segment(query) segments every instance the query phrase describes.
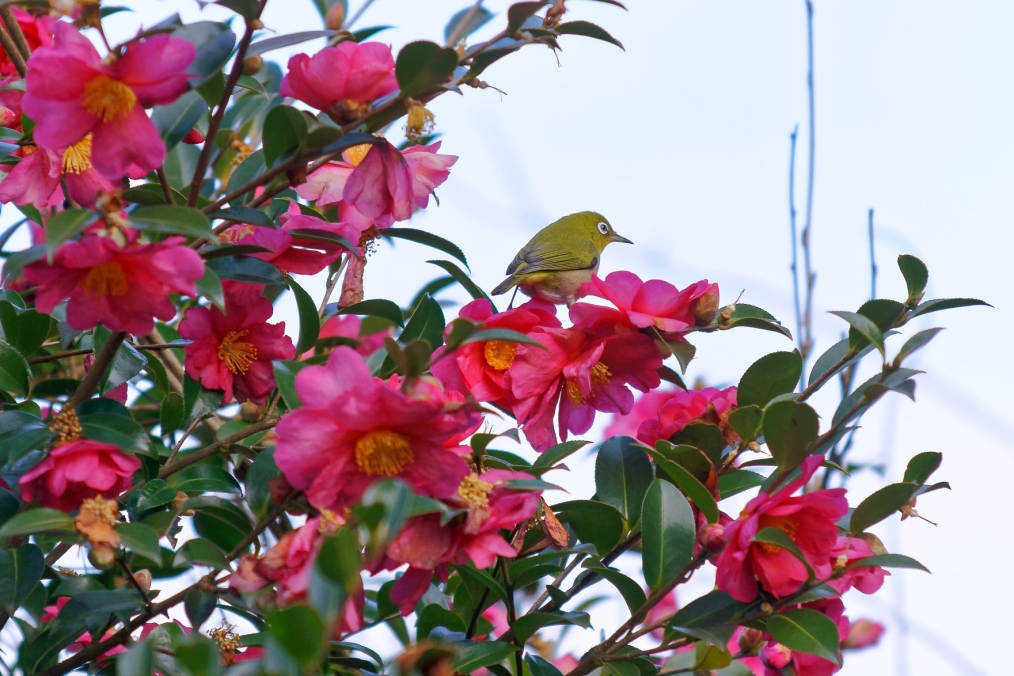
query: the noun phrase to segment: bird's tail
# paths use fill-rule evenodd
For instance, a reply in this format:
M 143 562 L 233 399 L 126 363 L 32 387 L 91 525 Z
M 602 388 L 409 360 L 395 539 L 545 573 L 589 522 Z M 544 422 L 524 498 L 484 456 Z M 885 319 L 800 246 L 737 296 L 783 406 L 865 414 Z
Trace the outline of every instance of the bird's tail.
M 516 286 L 520 280 L 517 276 L 512 275 L 499 284 L 499 285 L 492 290 L 491 295 L 495 296 L 504 294 L 512 288 Z

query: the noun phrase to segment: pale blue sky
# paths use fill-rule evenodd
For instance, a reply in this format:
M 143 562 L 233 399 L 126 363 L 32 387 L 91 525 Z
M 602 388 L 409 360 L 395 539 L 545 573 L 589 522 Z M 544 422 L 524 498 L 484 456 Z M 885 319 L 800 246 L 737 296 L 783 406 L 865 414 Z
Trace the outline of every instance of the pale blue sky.
M 850 655 L 842 674 L 1005 674 L 1014 591 L 1005 582 L 1012 554 L 1008 479 L 1014 472 L 1014 422 L 1007 403 L 1014 367 L 1010 354 L 1012 279 L 1008 262 L 1014 223 L 1014 4 L 1006 0 L 816 2 L 817 149 L 813 255 L 818 276 L 816 292 L 818 354 L 838 338 L 844 324 L 824 310 L 853 310 L 869 296 L 866 210 L 876 208 L 879 296 L 901 298 L 905 288 L 893 260 L 900 252 L 918 255 L 930 267 L 929 297 L 981 297 L 997 306 L 932 315 L 908 331 L 939 325 L 949 327 L 919 357 L 919 403 L 892 401 L 864 419 L 854 456 L 885 464 L 888 480 L 899 481 L 907 458 L 924 450 L 944 451 L 945 459 L 937 478 L 951 481 L 955 491 L 934 493 L 918 506 L 938 527 L 913 519 L 876 528 L 890 550 L 915 556 L 935 573 L 897 571 L 876 597 L 846 596 L 850 616 L 878 619 L 890 627 L 880 651 Z M 530 47 L 492 67 L 482 78 L 508 94 L 467 89 L 464 96 L 445 95 L 431 106 L 447 152 L 461 156 L 436 205 L 411 223 L 455 240 L 466 252 L 479 285 L 495 286 L 512 255 L 539 227 L 573 210 L 598 209 L 636 246 L 609 249 L 602 270 L 627 269 L 683 286 L 704 276 L 720 284 L 725 302 L 742 296 L 794 326 L 789 272 L 787 177 L 790 131 L 800 124 L 799 166 L 806 167 L 806 32 L 803 0 L 628 1 L 629 13 L 605 4 L 570 0 L 571 17 L 599 22 L 623 42 L 628 51 L 588 39 L 565 36 L 558 59 L 544 47 Z M 357 26 L 397 25 L 377 38 L 397 47 L 413 39 L 442 40 L 444 23 L 466 0 L 376 0 Z M 697 338 L 698 356 L 688 375 L 729 384 L 758 356 L 790 345 L 773 334 L 739 331 Z M 404 301 L 440 271 L 425 263 L 431 252 L 407 242 L 381 247 L 366 269 L 366 295 Z M 179 9 L 188 20 L 225 16 L 215 6 L 200 12 L 193 1 L 123 2 L 138 12 L 110 18 L 116 40 Z M 271 0 L 264 23 L 281 34 L 319 27 L 310 0 Z M 853 506 L 883 481 L 869 472 L 859 472 L 849 486 Z M 585 498 L 590 472 L 555 479 Z M 499 15 L 477 37 L 499 31 L 508 2 L 491 0 L 485 4 Z M 279 309 L 292 330 L 298 325 L 293 306 L 283 300 Z M 827 395 L 815 401 L 828 416 L 836 402 Z M 797 208 L 803 213 L 804 181 L 797 182 Z M 269 55 L 283 63 L 294 49 Z M 570 632 L 574 647 L 588 644 Z

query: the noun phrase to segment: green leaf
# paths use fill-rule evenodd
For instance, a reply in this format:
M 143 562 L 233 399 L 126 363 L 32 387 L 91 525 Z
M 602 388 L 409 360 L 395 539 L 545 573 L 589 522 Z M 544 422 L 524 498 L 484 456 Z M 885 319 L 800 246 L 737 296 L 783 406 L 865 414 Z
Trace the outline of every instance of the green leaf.
M 913 483 L 920 485 L 924 484 L 928 479 L 939 467 L 942 461 L 942 453 L 936 452 L 924 452 L 916 455 L 909 462 L 905 471 L 903 481 Z
M 273 613 L 268 617 L 267 630 L 288 655 L 294 659 L 305 669 L 309 669 L 316 664 L 325 647 L 326 640 L 324 623 L 315 609 L 307 605 L 292 605 Z
M 494 598 L 504 601 L 506 600 L 506 591 L 500 582 L 485 571 L 476 569 L 470 564 L 456 566 L 455 570 L 469 589 L 476 590 L 481 595 L 483 589 L 490 591 Z
M 276 386 L 281 394 L 286 406 L 290 411 L 303 406 L 296 391 L 294 382 L 296 374 L 307 365 L 305 362 L 276 360 L 272 362 Z
M 176 642 L 173 653 L 176 660 L 186 671 L 189 676 L 216 676 L 221 672 L 219 652 L 214 642 L 202 634 L 194 633 Z M 199 624 L 195 624 L 194 629 L 199 628 Z
M 49 334 L 52 318 L 48 315 L 39 313 L 34 310 L 25 310 L 17 307 L 8 300 L 0 301 L 0 328 L 2 332 L 0 339 L 4 340 L 23 355 L 32 355 L 38 350 Z
M 570 526 L 581 542 L 594 545 L 599 555 L 604 556 L 618 544 L 625 531 L 623 516 L 613 507 L 604 503 L 588 500 L 577 500 L 560 503 L 552 506 L 552 510 L 560 521 Z
M 789 400 L 782 400 L 769 405 L 764 412 L 763 419 L 764 439 L 782 472 L 790 471 L 799 465 L 807 456 L 811 446 L 817 438 L 819 426 L 817 412 L 808 405 Z
M 154 652 L 150 643 L 146 641 L 133 643 L 127 651 L 116 656 L 116 676 L 149 676 L 153 673 L 154 664 L 153 660 Z
M 676 613 L 670 622 L 670 626 L 682 632 L 723 646 L 731 635 L 736 621 L 749 605 L 735 600 L 726 592 L 717 590 L 708 593 L 690 603 Z M 708 634 L 702 638 L 699 630 L 705 630 Z M 714 640 L 714 634 L 724 634 Z
M 308 41 L 337 35 L 339 31 L 331 30 L 317 30 L 315 31 L 305 31 L 277 36 L 252 43 L 247 50 L 247 57 L 256 56 L 280 48 L 296 45 Z
M 370 299 L 346 307 L 338 311 L 338 314 L 350 314 L 357 315 L 376 316 L 384 318 L 399 326 L 404 326 L 404 315 L 400 307 L 393 302 L 385 299 Z
M 678 576 L 691 561 L 696 535 L 696 525 L 692 510 L 681 492 L 670 483 L 657 479 L 649 487 L 645 496 L 642 513 L 642 560 L 645 580 L 653 591 L 659 590 Z
M 186 71 L 198 76 L 190 82 L 191 86 L 196 89 L 219 74 L 231 56 L 237 37 L 226 24 L 207 21 L 198 21 L 174 29 L 172 36 L 190 41 L 197 49 L 196 57 Z
M 185 676 L 185 673 L 174 658 L 175 646 L 186 639 L 182 629 L 176 624 L 172 622 L 166 622 L 155 627 L 148 635 L 145 642 L 153 648 L 153 661 L 156 669 L 166 676 Z M 131 672 L 129 676 L 136 676 L 142 672 Z M 127 674 L 118 674 L 116 676 L 128 676 Z M 148 672 L 143 672 L 147 676 Z
M 220 278 L 252 284 L 259 284 L 281 286 L 286 286 L 286 281 L 277 268 L 265 261 L 247 256 L 227 256 L 205 261 L 206 268 L 212 269 Z
M 493 18 L 493 14 L 480 5 L 476 8 L 474 4 L 470 5 L 455 13 L 451 18 L 445 28 L 444 35 L 445 43 L 450 43 L 452 36 L 457 36 L 455 41 L 460 41 L 484 25 Z M 463 24 L 466 19 L 470 19 L 467 26 Z
M 203 591 L 199 588 L 194 588 L 189 591 L 184 598 L 184 609 L 193 629 L 199 629 L 210 616 L 214 610 L 217 604 L 217 596 Z
M 408 228 L 386 228 L 380 232 L 385 237 L 402 239 L 422 244 L 441 251 L 452 256 L 468 267 L 468 263 L 465 255 L 459 247 L 452 242 L 426 231 Z
M 601 577 L 611 583 L 620 593 L 632 614 L 638 611 L 646 602 L 646 596 L 640 584 L 617 570 L 606 566 L 597 560 L 589 559 L 582 563 L 582 567 L 593 571 Z
M 933 312 L 950 309 L 973 306 L 981 306 L 994 307 L 982 300 L 966 298 L 950 298 L 948 299 L 936 299 L 923 302 L 914 310 L 910 316 L 912 318 Z
M 424 41 L 416 41 L 405 45 L 399 53 L 396 62 L 395 73 L 400 89 L 400 97 L 415 97 L 448 81 L 458 64 L 458 56 L 453 49 L 442 47 L 432 42 Z
M 913 558 L 897 554 L 882 554 L 863 558 L 852 562 L 847 566 L 847 570 L 870 567 L 884 567 L 905 568 L 922 570 L 928 573 L 931 573 L 925 566 Z
M 6 538 L 43 533 L 50 533 L 58 535 L 76 535 L 72 516 L 55 509 L 47 508 L 37 508 L 21 512 L 6 521 L 0 529 L 0 538 Z
M 443 332 L 445 324 L 443 313 L 438 303 L 430 297 L 424 297 L 406 324 L 404 329 L 399 338 L 399 342 L 406 344 L 415 340 L 424 340 L 433 350 L 443 344 Z
M 706 517 L 709 523 L 717 523 L 720 517 L 720 513 L 714 498 L 710 491 L 692 474 L 683 467 L 660 452 L 655 450 L 649 450 L 648 453 L 654 458 L 657 465 L 672 481 L 698 508 Z
M 244 480 L 245 486 L 245 496 L 251 510 L 256 517 L 262 518 L 267 515 L 272 503 L 268 481 L 281 473 L 280 472 L 273 458 L 274 448 L 268 448 L 258 453 L 256 458 L 248 469 Z
M 163 400 L 160 409 L 160 425 L 162 434 L 166 434 L 178 430 L 182 423 L 184 415 L 184 405 L 182 396 L 178 393 L 174 392 L 170 392 Z
M 761 486 L 766 480 L 765 476 L 746 470 L 741 469 L 722 475 L 718 477 L 718 486 L 722 500 L 740 493 Z
M 290 106 L 280 105 L 271 109 L 265 118 L 263 139 L 264 159 L 267 167 L 273 167 L 278 161 L 291 158 L 295 155 L 306 138 L 308 130 L 307 120 L 300 111 Z
M 589 614 L 582 612 L 563 612 L 557 613 L 531 612 L 517 619 L 514 624 L 513 631 L 515 640 L 520 643 L 524 643 L 543 627 L 565 624 L 575 625 L 585 628 L 590 627 Z
M 315 303 L 308 293 L 290 277 L 289 286 L 295 296 L 300 323 L 299 335 L 295 353 L 299 355 L 313 348 L 318 338 L 320 330 L 320 320 Z
M 562 672 L 555 666 L 537 655 L 530 654 L 526 654 L 524 658 L 525 663 L 531 673 L 532 676 L 563 676 Z
M 844 319 L 850 326 L 856 332 L 875 346 L 882 355 L 884 352 L 884 337 L 881 331 L 873 320 L 861 314 L 844 311 L 832 311 L 829 313 Z M 850 339 L 850 345 L 854 344 Z
M 228 8 L 248 20 L 252 20 L 256 18 L 260 12 L 260 3 L 256 0 L 215 0 L 215 4 Z
M 193 525 L 198 534 L 214 542 L 224 551 L 232 551 L 253 531 L 253 525 L 248 515 L 231 501 L 213 496 L 204 495 L 188 499 L 183 506 L 183 510 L 194 510 Z
M 721 329 L 725 330 L 741 326 L 779 333 L 791 340 L 792 336 L 791 332 L 779 323 L 777 319 L 769 313 L 758 307 L 743 303 L 737 303 L 732 306 L 731 320 L 726 324 L 719 325 Z M 728 308 L 724 308 L 719 312 L 723 312 Z
M 152 528 L 140 523 L 121 523 L 116 525 L 115 529 L 125 548 L 152 561 L 161 561 L 161 551 L 158 543 L 159 535 Z
M 204 274 L 195 284 L 198 294 L 206 298 L 224 313 L 225 307 L 224 289 L 218 276 L 212 268 L 205 266 Z
M 756 439 L 759 432 L 763 415 L 763 411 L 758 406 L 753 405 L 749 406 L 743 406 L 731 411 L 728 417 L 729 423 L 741 439 L 748 442 Z
M 766 625 L 767 632 L 778 642 L 792 650 L 818 656 L 840 666 L 839 639 L 838 627 L 832 620 L 822 613 L 809 609 L 796 609 L 768 618 Z
M 917 333 L 912 336 L 906 341 L 894 360 L 893 364 L 896 368 L 901 366 L 904 360 L 923 347 L 936 337 L 944 328 L 939 327 L 924 330 Z
M 883 487 L 864 499 L 853 512 L 849 524 L 849 530 L 854 535 L 859 535 L 871 526 L 894 514 L 914 496 L 917 486 L 910 483 L 895 483 Z
M 644 447 L 631 437 L 620 437 L 609 438 L 600 446 L 596 456 L 595 471 L 596 492 L 599 500 L 617 509 L 631 527 L 638 523 L 645 494 L 654 479 L 654 469 Z
M 51 262 L 54 253 L 61 244 L 73 238 L 90 223 L 96 220 L 97 216 L 94 212 L 82 209 L 71 208 L 63 211 L 47 219 L 45 225 L 45 234 L 46 238 L 45 249 L 47 257 Z
M 184 543 L 177 552 L 173 559 L 173 566 L 185 566 L 193 564 L 219 569 L 227 568 L 228 563 L 224 553 L 216 544 L 205 538 L 195 538 Z
M 460 647 L 452 663 L 452 668 L 455 672 L 466 674 L 481 668 L 500 663 L 519 649 L 515 644 L 498 641 L 470 641 Z
M 762 357 L 749 367 L 740 380 L 737 393 L 737 402 L 740 407 L 754 405 L 764 408 L 774 397 L 793 391 L 799 380 L 802 368 L 802 361 L 798 352 L 775 352 Z
M 587 445 L 592 442 L 584 440 L 571 440 L 551 447 L 544 452 L 540 454 L 533 464 L 530 473 L 540 475 L 548 471 L 563 460 Z
M 417 623 L 417 641 L 427 638 L 433 629 L 440 627 L 445 628 L 452 632 L 464 633 L 467 629 L 462 618 L 453 612 L 444 608 L 436 603 L 431 603 L 425 607 L 418 616 Z
M 239 494 L 242 492 L 240 486 L 232 475 L 227 471 L 214 465 L 203 463 L 198 463 L 186 468 L 170 477 L 167 482 L 170 487 L 178 491 L 196 494 L 206 492 Z
M 723 435 L 717 425 L 706 423 L 695 423 L 686 426 L 671 437 L 671 443 L 675 445 L 691 446 L 704 452 L 705 456 L 714 464 L 718 464 L 721 458 L 721 453 L 725 446 Z
M 800 561 L 807 568 L 810 579 L 812 580 L 814 576 L 814 572 L 809 562 L 792 539 L 785 531 L 772 527 L 762 528 L 750 541 L 776 546 L 787 551 Z
M 275 224 L 267 214 L 259 209 L 242 206 L 234 206 L 227 209 L 219 209 L 208 214 L 209 219 L 224 219 L 231 220 L 238 223 L 248 223 L 265 227 L 275 227 Z
M 924 263 L 919 259 L 910 255 L 903 254 L 898 257 L 898 265 L 905 279 L 908 289 L 908 301 L 911 303 L 918 303 L 923 296 L 928 280 L 928 270 Z
M 450 261 L 442 260 L 430 260 L 426 262 L 436 265 L 440 267 L 450 274 L 469 294 L 474 299 L 484 298 L 490 302 L 494 313 L 498 312 L 495 305 L 488 295 L 480 288 L 460 268 Z
M 40 581 L 45 568 L 44 555 L 38 546 L 26 543 L 16 549 L 6 550 L 0 550 L 0 606 L 6 611 L 9 616 L 13 615 Z
M 171 149 L 181 141 L 192 128 L 197 124 L 201 117 L 209 112 L 209 106 L 196 90 L 192 90 L 187 92 L 170 105 L 154 106 L 151 118 L 167 149 Z
M 108 413 L 101 412 L 95 413 L 81 414 L 79 417 L 82 429 L 82 435 L 87 438 L 112 444 L 127 452 L 138 454 L 147 454 L 151 452 L 150 440 L 146 431 L 132 418 L 116 413 Z
M 515 33 L 524 25 L 527 20 L 543 7 L 550 3 L 542 1 L 534 1 L 530 2 L 520 2 L 511 5 L 508 10 L 508 24 L 505 33 L 507 37 L 514 37 Z
M 28 395 L 31 369 L 23 355 L 6 342 L 0 339 L 0 390 L 5 390 L 19 396 L 24 397 Z
M 604 41 L 624 49 L 622 43 L 611 35 L 606 30 L 595 24 L 587 21 L 579 20 L 559 24 L 555 27 L 555 31 L 559 34 L 579 35 Z
M 139 490 L 136 506 L 138 510 L 144 511 L 163 506 L 175 500 L 177 491 L 172 488 L 162 479 L 152 479 L 146 483 Z
M 197 209 L 174 205 L 139 206 L 130 215 L 130 220 L 134 228 L 142 231 L 175 234 L 193 238 L 215 240 L 216 236 L 207 217 Z

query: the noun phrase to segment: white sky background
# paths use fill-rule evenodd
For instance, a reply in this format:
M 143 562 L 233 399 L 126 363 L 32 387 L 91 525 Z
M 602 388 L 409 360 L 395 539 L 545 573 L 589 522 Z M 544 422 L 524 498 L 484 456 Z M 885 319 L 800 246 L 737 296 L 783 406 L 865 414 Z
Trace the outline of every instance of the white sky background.
M 845 325 L 825 310 L 854 310 L 870 295 L 867 208 L 876 208 L 878 296 L 904 300 L 904 284 L 894 262 L 899 253 L 917 254 L 931 270 L 927 297 L 977 296 L 997 306 L 933 314 L 905 329 L 907 334 L 936 325 L 948 327 L 918 358 L 918 405 L 896 396 L 865 417 L 852 458 L 886 465 L 886 481 L 899 481 L 908 458 L 924 450 L 944 451 L 944 464 L 933 479 L 950 481 L 955 491 L 934 493 L 918 503 L 919 512 L 940 526 L 914 520 L 875 527 L 891 551 L 913 555 L 935 572 L 896 571 L 874 598 L 851 592 L 845 599 L 851 618 L 868 617 L 889 625 L 881 649 L 848 655 L 843 674 L 1000 674 L 1006 669 L 1014 590 L 1004 581 L 1012 553 L 1008 481 L 1014 470 L 1014 420 L 1003 403 L 1014 375 L 1009 344 L 1014 325 L 1008 254 L 1014 246 L 1014 137 L 1010 117 L 1014 104 L 1014 4 L 1004 1 L 816 1 L 817 155 L 813 231 L 817 355 L 837 340 Z M 624 269 L 684 286 L 703 277 L 719 283 L 726 303 L 745 290 L 743 300 L 769 310 L 793 329 L 787 196 L 789 133 L 800 124 L 796 193 L 801 228 L 805 204 L 806 120 L 806 27 L 803 0 L 701 2 L 628 0 L 629 13 L 603 3 L 571 1 L 569 18 L 598 22 L 624 43 L 627 52 L 594 40 L 564 35 L 559 61 L 544 47 L 529 47 L 491 67 L 481 78 L 508 94 L 467 89 L 463 98 L 449 93 L 431 104 L 447 152 L 461 157 L 435 203 L 410 224 L 445 236 L 463 247 L 479 286 L 492 288 L 516 250 L 542 226 L 571 211 L 600 210 L 635 246 L 614 245 L 604 257 L 602 273 Z M 699 352 L 687 376 L 730 385 L 760 355 L 793 346 L 775 334 L 744 330 L 692 338 Z M 442 42 L 444 24 L 466 0 L 376 0 L 356 26 L 396 25 L 376 38 L 396 47 L 417 38 Z M 443 256 L 408 242 L 382 246 L 366 267 L 366 294 L 406 303 L 422 284 L 443 273 L 424 260 Z M 114 41 L 179 10 L 187 21 L 228 15 L 214 6 L 201 12 L 194 1 L 123 1 L 137 11 L 108 19 Z M 283 34 L 320 27 L 310 0 L 271 0 L 264 17 L 267 27 Z M 591 496 L 591 461 L 568 475 L 549 475 L 580 499 Z M 853 506 L 885 481 L 870 471 L 857 473 L 848 486 Z M 480 40 L 502 28 L 508 1 L 486 2 L 498 16 L 475 36 Z M 276 313 L 294 332 L 299 325 L 293 302 L 283 298 Z M 283 64 L 296 51 L 317 51 L 319 43 L 267 54 Z M 608 633 L 617 623 L 605 606 L 592 616 Z M 837 402 L 829 391 L 814 400 L 827 419 Z M 567 644 L 579 649 L 595 638 L 573 630 Z M 319 299 L 324 281 L 303 284 Z M 467 299 L 452 289 L 440 297 Z M 388 135 L 400 139 L 400 123 Z

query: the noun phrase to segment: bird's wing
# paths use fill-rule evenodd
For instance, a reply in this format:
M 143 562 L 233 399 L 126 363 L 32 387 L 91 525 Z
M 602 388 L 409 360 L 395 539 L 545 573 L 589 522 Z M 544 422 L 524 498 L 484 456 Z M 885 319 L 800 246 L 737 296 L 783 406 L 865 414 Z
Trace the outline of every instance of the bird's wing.
M 598 258 L 598 253 L 590 242 L 585 246 L 576 249 L 564 248 L 554 243 L 553 242 L 531 242 L 520 251 L 507 269 L 506 274 L 510 275 L 546 271 L 561 271 L 586 269 L 594 267 Z

